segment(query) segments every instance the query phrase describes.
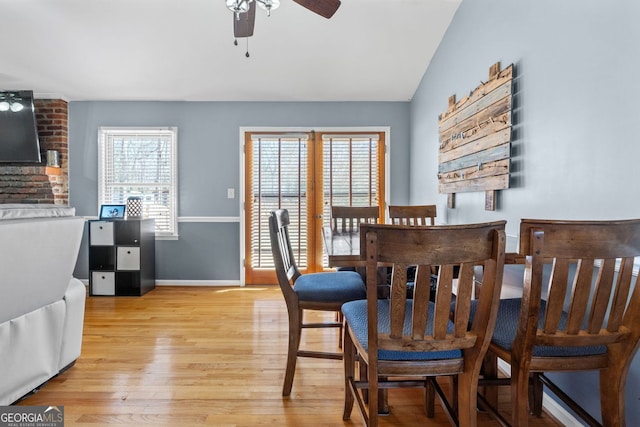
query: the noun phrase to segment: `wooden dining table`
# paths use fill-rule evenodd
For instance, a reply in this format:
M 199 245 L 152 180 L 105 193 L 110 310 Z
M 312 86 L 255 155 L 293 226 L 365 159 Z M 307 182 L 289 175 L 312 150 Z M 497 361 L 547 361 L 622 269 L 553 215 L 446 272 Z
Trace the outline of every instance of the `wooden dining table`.
M 358 230 L 350 231 L 339 231 L 327 226 L 322 229 L 324 247 L 328 257 L 328 267 L 353 267 L 362 277 L 366 281 L 366 263 L 364 255 L 360 251 L 361 235 Z M 388 271 L 387 266 L 381 265 L 378 269 L 378 275 L 377 279 L 378 287 L 378 298 L 388 298 L 390 290 L 387 275 Z
M 324 247 L 327 254 L 329 267 L 364 267 L 366 263 L 360 253 L 360 234 L 358 230 L 350 231 L 343 231 L 335 230 L 328 226 L 324 226 L 322 231 Z

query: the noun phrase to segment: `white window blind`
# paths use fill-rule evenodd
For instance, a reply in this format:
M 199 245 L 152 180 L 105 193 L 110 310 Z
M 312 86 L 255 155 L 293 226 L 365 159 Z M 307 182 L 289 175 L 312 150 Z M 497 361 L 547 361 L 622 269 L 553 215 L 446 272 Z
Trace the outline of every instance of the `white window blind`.
M 324 210 L 323 215 L 325 226 L 329 226 L 331 206 L 373 206 L 380 205 L 379 154 L 378 146 L 380 139 L 378 135 L 334 135 L 328 134 L 323 136 L 323 156 Z
M 143 218 L 155 218 L 156 236 L 177 236 L 177 128 L 104 128 L 99 128 L 99 204 L 126 204 L 127 198 L 131 196 L 142 197 Z
M 271 210 L 286 208 L 289 212 L 291 223 L 289 234 L 298 268 L 305 269 L 308 265 L 308 245 L 310 225 L 306 222 L 308 217 L 322 215 L 325 225 L 329 225 L 331 205 L 354 206 L 380 205 L 380 176 L 381 139 L 379 135 L 357 134 L 347 135 L 323 134 L 312 139 L 306 134 L 251 134 L 250 186 L 251 192 L 248 196 L 251 222 L 250 263 L 252 268 L 274 268 L 269 239 L 268 217 Z M 309 146 L 322 140 L 322 158 L 317 159 L 322 164 L 313 164 L 315 158 L 308 158 L 313 151 Z M 319 196 L 322 200 L 323 212 L 310 212 Z M 319 175 L 314 179 L 323 181 L 321 186 L 310 185 L 311 170 Z
M 288 209 L 291 222 L 289 234 L 297 265 L 301 268 L 305 268 L 307 264 L 307 231 L 306 217 L 308 206 L 307 194 L 308 140 L 307 135 L 283 135 L 252 135 L 252 157 L 251 207 L 251 265 L 255 268 L 274 268 L 270 244 L 268 218 L 271 211 L 277 209 Z

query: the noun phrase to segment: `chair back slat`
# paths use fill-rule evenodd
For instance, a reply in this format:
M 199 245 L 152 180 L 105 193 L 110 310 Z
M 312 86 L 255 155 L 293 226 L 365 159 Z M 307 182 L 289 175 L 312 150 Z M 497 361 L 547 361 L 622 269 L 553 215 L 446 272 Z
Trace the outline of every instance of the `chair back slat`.
M 571 303 L 568 310 L 568 315 L 566 333 L 570 335 L 578 333 L 584 325 L 585 317 L 590 299 L 591 291 L 591 287 L 593 280 L 593 275 L 594 259 L 583 259 L 578 262 L 571 297 Z
M 477 301 L 478 306 L 475 312 L 471 326 L 471 332 L 482 336 L 482 330 L 485 324 L 491 324 L 492 321 L 490 316 L 494 315 L 490 304 L 494 303 L 499 305 L 500 294 L 497 300 L 493 302 L 491 294 L 494 290 L 493 288 L 486 289 L 483 285 L 479 290 Z M 485 261 L 482 266 L 483 274 L 490 278 L 494 278 L 502 282 L 504 266 L 503 260 L 499 257 L 493 256 Z M 456 312 L 458 309 L 458 305 L 456 305 Z
M 435 304 L 434 310 L 435 314 L 433 334 L 434 339 L 439 340 L 445 339 L 449 330 L 449 324 L 450 318 L 448 314 L 451 310 L 451 299 L 453 291 L 453 281 L 454 277 L 452 264 L 441 264 L 438 269 L 439 271 L 437 282 Z M 466 333 L 466 325 L 465 330 Z
M 563 314 L 565 298 L 567 292 L 569 272 L 569 260 L 563 259 L 556 259 L 553 264 L 553 268 L 548 293 L 547 308 L 545 314 L 543 330 L 549 334 L 553 334 L 558 330 L 559 324 Z
M 493 223 L 420 227 L 399 225 L 361 225 L 361 232 L 365 234 L 364 243 L 367 266 L 367 280 L 369 355 L 377 354 L 377 350 L 424 351 L 461 349 L 473 347 L 482 348 L 491 337 L 494 325 L 502 280 L 502 266 L 504 262 L 505 221 L 498 221 Z M 393 265 L 389 317 L 390 330 L 383 333 L 378 331 L 377 267 L 381 263 Z M 473 323 L 470 329 L 469 321 L 475 265 L 485 265 L 489 286 L 483 286 Z M 407 302 L 406 273 L 408 265 L 418 265 L 412 301 Z M 429 304 L 431 266 L 438 266 L 437 288 L 435 306 Z M 452 298 L 454 269 L 460 265 L 456 299 Z M 455 306 L 453 320 L 450 315 L 452 302 Z
M 378 206 L 331 206 L 331 214 L 332 230 L 340 232 L 357 231 L 361 223 L 378 223 L 380 214 Z
M 612 293 L 611 293 L 614 282 L 616 259 L 607 259 L 602 261 L 600 266 L 595 285 L 595 292 L 591 309 L 589 315 L 587 329 L 589 333 L 593 334 L 598 333 L 604 324 L 606 313 Z
M 630 307 L 640 307 L 640 292 L 637 288 L 637 279 L 633 274 L 634 261 L 640 257 L 640 220 L 602 221 L 559 221 L 526 219 L 521 222 L 521 237 L 520 254 L 526 257 L 525 281 L 522 310 L 530 310 L 527 321 L 521 315 L 519 330 L 538 329 L 537 309 L 524 307 L 541 298 L 542 267 L 544 263 L 553 262 L 542 326 L 534 334 L 520 334 L 513 345 L 523 345 L 523 340 L 529 340 L 529 345 L 583 346 L 604 345 L 628 340 L 628 336 L 633 335 L 636 344 L 640 336 L 640 313 L 631 311 Z M 541 238 L 541 244 L 537 246 L 536 237 Z
M 416 269 L 414 285 L 414 292 L 412 322 L 412 339 L 417 340 L 421 339 L 424 335 L 430 308 L 429 303 L 431 283 L 431 270 L 430 266 L 417 266 Z
M 435 205 L 421 205 L 411 206 L 389 205 L 389 217 L 392 224 L 401 225 L 408 225 L 419 226 L 434 225 L 437 210 Z
M 633 290 L 624 314 L 623 326 L 631 330 L 634 338 L 640 339 L 640 332 L 638 331 L 640 322 L 640 276 L 635 276 L 629 275 L 630 278 L 635 277 L 634 282 Z
M 457 297 L 461 299 L 456 306 L 454 333 L 455 337 L 462 337 L 466 332 L 467 326 L 469 323 L 471 308 L 472 293 L 474 290 L 473 286 L 474 278 L 474 265 L 470 263 L 463 263 L 460 268 L 458 276 Z
M 611 306 L 609 320 L 607 326 L 607 330 L 610 332 L 618 330 L 622 324 L 624 315 L 632 284 L 632 279 L 634 264 L 634 258 L 622 258 L 620 265 L 613 300 Z
M 390 338 L 401 338 L 403 334 L 404 324 L 405 324 L 406 304 L 407 294 L 406 290 L 407 276 L 406 272 L 407 272 L 406 266 L 402 264 L 394 265 L 392 272 L 390 299 L 391 310 L 390 321 Z
M 293 287 L 294 283 L 301 274 L 296 264 L 289 237 L 288 229 L 290 222 L 288 211 L 283 209 L 272 212 L 269 218 L 270 239 L 276 274 L 281 290 L 286 298 L 294 298 Z
M 293 257 L 292 249 L 290 243 L 289 235 L 287 226 L 283 226 L 285 227 L 281 228 L 278 237 L 282 264 L 284 268 L 287 273 L 287 279 L 291 281 L 296 274 L 297 273 L 297 269 L 295 261 Z

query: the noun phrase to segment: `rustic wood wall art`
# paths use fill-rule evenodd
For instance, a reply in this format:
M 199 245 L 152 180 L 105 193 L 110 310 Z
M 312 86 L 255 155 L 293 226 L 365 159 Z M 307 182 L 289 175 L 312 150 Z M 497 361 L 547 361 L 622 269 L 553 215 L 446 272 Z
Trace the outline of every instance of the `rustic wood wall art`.
M 438 170 L 439 192 L 448 195 L 448 208 L 455 208 L 455 193 L 477 191 L 485 191 L 485 210 L 496 210 L 495 194 L 497 190 L 509 188 L 510 156 L 513 64 L 501 71 L 499 62 L 490 67 L 488 81 L 480 85 L 467 96 L 456 103 L 455 95 L 450 97 L 447 110 L 439 116 L 439 166 Z

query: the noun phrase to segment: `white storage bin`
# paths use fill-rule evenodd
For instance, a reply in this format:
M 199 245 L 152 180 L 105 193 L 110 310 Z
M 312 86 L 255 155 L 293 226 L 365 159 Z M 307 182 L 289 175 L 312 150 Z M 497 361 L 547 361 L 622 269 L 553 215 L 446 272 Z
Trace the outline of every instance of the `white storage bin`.
M 92 295 L 108 295 L 112 296 L 115 295 L 115 272 L 109 272 L 93 271 L 91 278 L 91 288 Z
M 95 246 L 109 246 L 114 245 L 114 223 L 107 221 L 95 221 L 89 223 L 90 227 L 90 245 Z
M 117 247 L 116 258 L 116 270 L 140 270 L 140 247 Z

